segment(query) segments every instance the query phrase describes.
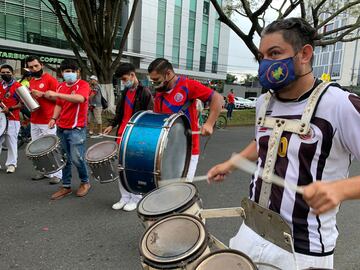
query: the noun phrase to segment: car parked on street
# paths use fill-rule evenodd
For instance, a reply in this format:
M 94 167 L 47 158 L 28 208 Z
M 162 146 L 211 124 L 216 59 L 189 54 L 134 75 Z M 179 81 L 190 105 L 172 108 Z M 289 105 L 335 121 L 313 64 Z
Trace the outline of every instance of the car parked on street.
M 253 108 L 253 102 L 247 99 L 240 97 L 235 97 L 235 109 L 240 109 Z

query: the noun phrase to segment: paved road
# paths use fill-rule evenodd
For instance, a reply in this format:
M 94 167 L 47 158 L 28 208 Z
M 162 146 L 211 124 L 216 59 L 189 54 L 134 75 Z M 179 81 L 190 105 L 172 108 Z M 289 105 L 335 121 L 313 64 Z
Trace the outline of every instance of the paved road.
M 15 174 L 8 175 L 1 169 L 0 174 L 0 269 L 101 269 L 140 270 L 138 250 L 139 239 L 144 230 L 135 212 L 129 213 L 111 210 L 111 206 L 118 198 L 117 183 L 103 184 L 93 183 L 93 188 L 86 198 L 78 198 L 73 195 L 59 201 L 50 201 L 49 197 L 58 187 L 50 186 L 46 181 L 32 182 L 29 178 L 33 172 L 30 162 L 25 158 L 23 149 L 20 153 L 19 168 Z M 358 228 L 360 223 L 360 201 L 356 201 L 348 203 L 344 203 L 338 216 L 338 225 L 340 232 L 335 256 L 336 268 L 341 270 L 360 269 Z M 210 166 L 229 157 L 231 153 L 240 149 L 247 144 L 252 137 L 253 129 L 248 127 L 240 127 L 217 132 L 210 141 L 206 150 L 204 159 L 200 159 L 197 175 L 201 175 L 206 173 Z M 206 208 L 212 208 L 238 206 L 241 199 L 247 195 L 249 176 L 241 172 L 236 172 L 223 183 L 210 186 L 203 182 L 197 183 L 200 194 Z M 235 234 L 241 221 L 237 218 L 208 220 L 207 229 L 225 243 Z M 360 163 L 353 163 L 350 174 L 360 174 Z M 76 178 L 73 183 L 75 189 L 80 182 Z M 0 163 L 4 164 L 4 153 L 0 158 Z

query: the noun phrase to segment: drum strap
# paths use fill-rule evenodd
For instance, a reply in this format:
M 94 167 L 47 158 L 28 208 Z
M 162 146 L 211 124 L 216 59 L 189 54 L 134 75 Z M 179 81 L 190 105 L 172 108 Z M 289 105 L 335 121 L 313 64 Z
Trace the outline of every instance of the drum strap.
M 268 144 L 268 150 L 265 161 L 263 173 L 261 177 L 263 181 L 261 187 L 259 202 L 261 206 L 266 208 L 268 207 L 272 184 L 271 182 L 271 178 L 274 172 L 275 165 L 277 158 L 280 143 L 283 131 L 286 131 L 302 135 L 306 135 L 310 129 L 310 122 L 315 112 L 315 109 L 323 94 L 331 83 L 323 82 L 314 89 L 309 98 L 304 110 L 301 120 L 292 120 L 267 116 L 266 115 L 267 108 L 270 102 L 271 97 L 270 93 L 265 97 L 265 101 L 260 109 L 257 125 L 273 129 Z

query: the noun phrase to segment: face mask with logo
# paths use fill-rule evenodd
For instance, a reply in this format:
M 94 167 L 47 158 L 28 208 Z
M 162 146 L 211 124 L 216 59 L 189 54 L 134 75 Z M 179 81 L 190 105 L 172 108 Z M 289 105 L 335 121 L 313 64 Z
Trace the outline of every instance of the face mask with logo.
M 263 59 L 260 63 L 258 74 L 260 84 L 266 89 L 270 89 L 276 92 L 285 87 L 297 79 L 297 77 L 295 73 L 293 56 L 288 58 L 279 60 L 275 60 Z
M 69 84 L 72 84 L 76 82 L 77 80 L 77 73 L 69 72 L 65 72 L 64 74 L 63 72 L 63 77 L 65 82 Z
M 35 77 L 36 78 L 40 78 L 41 77 L 43 73 L 43 69 L 39 69 L 41 70 L 35 72 L 31 72 L 31 76 Z
M 7 83 L 9 83 L 12 79 L 12 75 L 10 74 L 1 74 L 1 76 L 2 80 L 3 80 Z

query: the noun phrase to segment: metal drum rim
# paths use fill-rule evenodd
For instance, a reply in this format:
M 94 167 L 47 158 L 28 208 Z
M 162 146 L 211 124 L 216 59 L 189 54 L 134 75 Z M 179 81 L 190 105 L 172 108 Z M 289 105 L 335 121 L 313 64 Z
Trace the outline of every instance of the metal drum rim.
M 137 213 L 139 218 L 144 221 L 151 220 L 157 220 L 162 217 L 168 216 L 173 213 L 180 213 L 187 210 L 188 209 L 196 202 L 200 200 L 199 193 L 196 187 L 193 183 L 187 182 L 180 182 L 178 183 L 173 183 L 158 187 L 146 195 L 139 201 L 137 209 Z M 156 192 L 161 189 L 165 189 L 165 188 L 170 186 L 171 185 L 177 185 L 180 184 L 185 184 L 193 187 L 195 192 L 194 191 L 192 198 L 183 204 L 175 208 L 170 209 L 157 214 L 152 214 L 143 212 L 143 207 L 142 207 L 146 199 L 152 194 Z
M 89 163 L 93 164 L 102 163 L 102 162 L 110 160 L 112 158 L 117 155 L 118 149 L 119 148 L 116 142 L 114 141 L 103 141 L 98 143 L 97 143 L 89 147 L 87 151 L 85 156 L 85 160 Z M 109 155 L 105 156 L 103 159 L 99 160 L 92 160 L 88 159 L 88 155 L 89 151 L 98 146 L 106 143 L 111 143 L 115 145 L 116 145 L 116 147 L 114 151 Z
M 172 127 L 175 121 L 179 118 L 185 119 L 187 119 L 182 122 L 185 124 L 185 129 L 190 129 L 191 131 L 191 124 L 189 120 L 185 114 L 181 112 L 177 112 L 179 113 L 169 114 L 168 113 L 169 117 L 164 123 L 162 127 L 162 131 L 159 137 L 159 140 L 156 152 L 156 156 L 155 160 L 154 169 L 155 172 L 160 172 L 155 176 L 156 178 L 156 184 L 158 184 L 161 180 L 161 173 L 162 159 L 164 152 L 164 146 L 165 134 L 168 135 L 169 131 L 168 129 Z M 191 150 L 188 149 L 187 153 L 188 157 L 186 159 L 185 165 L 183 173 L 180 177 L 185 177 L 189 168 L 190 161 L 192 153 L 192 136 L 190 135 L 185 135 L 188 136 L 190 140 L 187 142 L 191 141 L 190 142 L 188 146 Z
M 26 156 L 35 158 L 37 157 L 41 157 L 46 155 L 50 153 L 54 150 L 59 147 L 60 142 L 59 138 L 55 135 L 48 134 L 48 135 L 41 136 L 41 137 L 35 140 L 28 143 L 26 147 L 25 152 Z M 55 144 L 50 148 L 45 151 L 37 153 L 38 154 L 33 154 L 29 152 L 29 148 L 33 142 L 37 141 L 45 137 L 50 137 L 55 138 Z
M 201 259 L 195 267 L 194 270 L 198 270 L 198 266 L 199 268 L 203 262 L 204 263 L 207 260 L 214 255 L 217 255 L 223 253 L 230 253 L 239 255 L 243 257 L 248 260 L 249 264 L 254 268 L 251 270 L 257 270 L 258 268 L 249 256 L 242 252 L 234 249 L 228 249 L 224 250 L 218 250 L 210 253 L 201 258 Z
M 209 235 L 207 230 L 205 226 L 199 218 L 192 215 L 186 214 L 174 214 L 163 218 L 157 221 L 148 228 L 145 232 L 141 238 L 139 245 L 140 256 L 141 256 L 143 262 L 148 265 L 157 269 L 164 269 L 165 266 L 167 270 L 168 269 L 179 268 L 194 261 L 200 257 L 205 251 L 208 246 L 209 240 Z M 147 256 L 144 252 L 143 247 L 142 249 L 144 240 L 147 240 L 149 235 L 155 227 L 167 221 L 176 218 L 185 218 L 189 220 L 195 221 L 194 223 L 198 226 L 199 230 L 199 236 L 198 241 L 191 250 L 193 253 L 180 256 L 170 261 L 164 261 L 156 260 Z M 151 254 L 151 252 L 148 253 Z

